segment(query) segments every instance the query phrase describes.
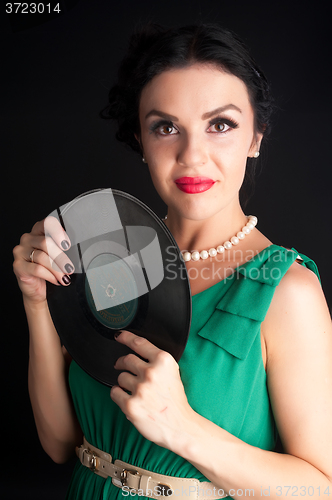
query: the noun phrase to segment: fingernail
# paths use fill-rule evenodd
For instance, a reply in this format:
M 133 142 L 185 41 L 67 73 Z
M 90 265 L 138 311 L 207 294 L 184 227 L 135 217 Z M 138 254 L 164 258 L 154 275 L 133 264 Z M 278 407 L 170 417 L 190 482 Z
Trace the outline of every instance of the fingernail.
M 62 248 L 65 250 L 66 250 L 68 249 L 70 245 L 69 244 L 66 240 L 63 240 L 61 243 Z
M 64 266 L 66 268 L 64 269 L 68 272 L 66 273 L 70 273 L 74 270 L 73 266 L 68 263 Z
M 64 284 L 69 285 L 71 282 L 71 280 L 69 276 L 65 275 L 62 278 L 62 282 L 63 280 Z
M 123 332 L 119 331 L 115 333 L 114 336 L 115 339 L 119 337 L 118 336 Z

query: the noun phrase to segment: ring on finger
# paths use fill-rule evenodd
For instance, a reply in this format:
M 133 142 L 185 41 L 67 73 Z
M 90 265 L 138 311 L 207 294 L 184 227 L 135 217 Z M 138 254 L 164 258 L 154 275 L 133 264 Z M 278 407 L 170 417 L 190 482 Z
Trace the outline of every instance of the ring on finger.
M 34 252 L 36 251 L 35 247 L 31 252 L 29 257 L 30 261 L 30 262 L 34 263 L 33 256 L 34 256 Z

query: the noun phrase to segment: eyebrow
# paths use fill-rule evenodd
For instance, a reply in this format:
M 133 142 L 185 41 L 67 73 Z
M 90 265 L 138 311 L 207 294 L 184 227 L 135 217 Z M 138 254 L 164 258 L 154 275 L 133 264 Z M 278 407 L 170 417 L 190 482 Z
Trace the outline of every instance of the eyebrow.
M 235 110 L 241 113 L 242 113 L 242 110 L 237 106 L 233 104 L 227 104 L 227 105 L 219 107 L 213 110 L 203 114 L 201 118 L 203 120 L 205 120 L 217 114 L 225 111 L 231 109 Z M 155 109 L 153 109 L 145 115 L 145 119 L 153 115 L 160 116 L 160 117 L 174 121 L 178 121 L 178 118 L 174 116 Z

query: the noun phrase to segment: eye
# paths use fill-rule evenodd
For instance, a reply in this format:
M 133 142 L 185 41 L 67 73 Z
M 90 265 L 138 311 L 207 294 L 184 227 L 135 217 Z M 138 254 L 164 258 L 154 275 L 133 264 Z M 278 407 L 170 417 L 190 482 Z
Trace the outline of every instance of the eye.
M 169 135 L 174 135 L 178 132 L 175 128 L 172 122 L 164 121 L 159 121 L 155 123 L 152 123 L 150 127 L 149 126 L 150 132 L 151 133 L 153 133 L 164 136 Z
M 210 124 L 209 131 L 211 128 L 213 133 L 227 133 L 230 129 L 234 129 L 238 127 L 238 123 L 230 119 L 229 119 L 217 117 L 211 121 Z
M 176 132 L 177 132 L 173 125 L 166 124 L 159 127 L 159 130 L 162 136 L 163 135 L 175 135 L 173 134 L 172 134 L 172 130 Z
M 213 127 L 216 129 L 211 131 L 219 132 L 223 132 L 227 131 L 230 127 L 225 123 L 221 122 L 219 122 L 212 125 L 212 129 Z

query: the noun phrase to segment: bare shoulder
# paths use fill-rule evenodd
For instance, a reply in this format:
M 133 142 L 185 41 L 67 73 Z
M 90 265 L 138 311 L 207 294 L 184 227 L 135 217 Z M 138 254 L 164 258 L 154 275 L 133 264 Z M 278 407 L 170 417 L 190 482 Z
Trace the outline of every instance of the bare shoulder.
M 300 293 L 317 293 L 321 296 L 323 296 L 320 282 L 316 274 L 306 267 L 295 261 L 290 267 L 281 281 L 276 290 L 278 295 L 280 295 L 283 293 L 291 293 L 296 290 Z
M 309 324 L 314 328 L 312 334 L 331 328 L 331 318 L 324 294 L 318 278 L 312 271 L 294 261 L 276 289 L 271 304 L 265 319 L 262 325 L 262 331 L 269 355 L 279 346 L 283 336 L 286 341 L 296 340 L 296 335 L 300 335 L 308 330 Z

